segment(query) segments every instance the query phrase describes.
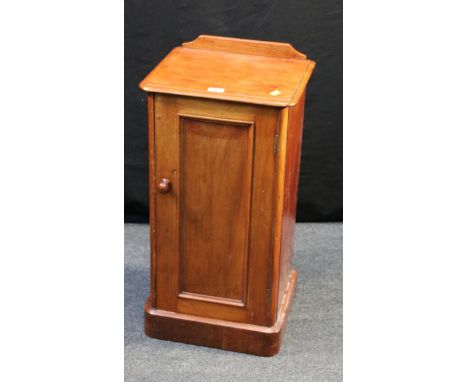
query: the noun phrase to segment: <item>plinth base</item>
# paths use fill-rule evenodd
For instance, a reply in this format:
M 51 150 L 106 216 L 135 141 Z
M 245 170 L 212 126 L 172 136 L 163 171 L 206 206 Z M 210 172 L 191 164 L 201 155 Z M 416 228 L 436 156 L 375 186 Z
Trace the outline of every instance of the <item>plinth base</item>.
M 277 322 L 274 326 L 269 327 L 202 317 L 166 311 L 154 308 L 149 300 L 145 305 L 145 334 L 154 338 L 210 347 L 262 356 L 273 356 L 279 352 L 282 336 L 291 305 L 297 278 L 297 272 L 292 269 L 290 277 L 290 284 L 286 291 L 284 302 L 281 306 Z

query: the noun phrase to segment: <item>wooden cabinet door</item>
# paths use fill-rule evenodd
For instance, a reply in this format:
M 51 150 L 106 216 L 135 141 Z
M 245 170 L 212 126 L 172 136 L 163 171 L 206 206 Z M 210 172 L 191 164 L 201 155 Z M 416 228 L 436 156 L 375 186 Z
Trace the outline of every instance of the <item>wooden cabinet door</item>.
M 155 166 L 153 185 L 155 232 L 154 250 L 155 258 L 156 308 L 164 310 L 212 318 L 266 325 L 275 321 L 270 315 L 270 289 L 272 273 L 275 184 L 275 137 L 278 127 L 278 110 L 270 107 L 156 94 L 154 98 Z

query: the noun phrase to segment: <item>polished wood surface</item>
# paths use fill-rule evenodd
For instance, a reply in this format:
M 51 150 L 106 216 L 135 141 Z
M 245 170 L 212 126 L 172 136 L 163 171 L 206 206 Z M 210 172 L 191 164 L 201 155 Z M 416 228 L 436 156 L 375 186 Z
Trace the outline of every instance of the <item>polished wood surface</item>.
M 141 84 L 148 91 L 151 266 L 151 289 L 145 308 L 145 332 L 153 337 L 267 356 L 277 354 L 298 275 L 291 265 L 292 257 L 305 93 L 305 86 L 315 64 L 288 44 L 205 36 L 201 36 L 172 52 Z M 219 90 L 222 81 L 230 86 L 223 93 L 199 91 L 205 85 Z M 284 91 L 276 95 L 263 95 L 273 84 Z
M 202 35 L 190 42 L 186 42 L 182 44 L 184 47 L 222 52 L 256 55 L 260 56 L 281 58 L 286 59 L 300 59 L 304 60 L 308 58 L 302 53 L 298 51 L 288 43 L 284 43 L 265 41 L 241 39 L 206 35 Z
M 235 101 L 276 106 L 290 106 L 297 103 L 315 66 L 314 62 L 306 59 L 304 55 L 298 53 L 288 44 L 283 44 L 267 42 L 255 42 L 245 43 L 250 40 L 209 38 L 205 36 L 175 49 L 141 82 L 140 87 L 144 90 L 150 92 L 165 93 Z
M 283 200 L 278 202 L 281 206 L 282 214 L 281 227 L 280 255 L 278 296 L 284 296 L 289 283 L 291 270 L 294 245 L 294 237 L 296 214 L 299 174 L 300 164 L 304 111 L 305 91 L 296 105 L 290 108 L 286 109 L 288 118 L 287 129 L 284 133 L 285 137 L 283 143 L 287 146 L 281 149 L 284 154 L 284 179 L 282 196 Z M 278 310 L 283 301 L 279 301 Z
M 289 287 L 285 292 L 284 302 L 281 306 L 275 325 L 268 327 L 208 318 L 200 316 L 182 314 L 155 308 L 148 299 L 145 307 L 145 333 L 150 337 L 186 343 L 263 356 L 273 356 L 279 352 L 287 318 L 291 307 L 297 279 L 297 273 L 293 271 L 290 278 Z
M 212 301 L 221 298 L 220 303 L 231 302 L 240 306 L 245 305 L 247 290 L 247 267 L 251 196 L 253 143 L 253 128 L 251 123 L 235 124 L 218 120 L 182 117 L 180 121 L 181 132 L 180 141 L 180 180 L 181 185 L 179 207 L 180 231 L 180 265 L 179 296 L 198 299 L 207 297 Z
M 157 304 L 161 309 L 175 312 L 263 325 L 273 325 L 277 317 L 271 314 L 269 298 L 271 287 L 270 256 L 272 245 L 272 227 L 274 220 L 275 190 L 274 184 L 276 161 L 274 149 L 279 111 L 274 108 L 166 95 L 158 95 L 155 99 L 156 139 L 156 179 L 169 178 L 173 187 L 168 194 L 155 194 L 156 226 L 165 228 L 156 230 L 155 248 Z

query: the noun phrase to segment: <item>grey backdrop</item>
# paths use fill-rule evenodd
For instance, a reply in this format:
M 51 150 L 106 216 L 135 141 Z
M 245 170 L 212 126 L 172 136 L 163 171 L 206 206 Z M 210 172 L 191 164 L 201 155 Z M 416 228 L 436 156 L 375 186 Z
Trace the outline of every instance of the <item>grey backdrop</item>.
M 234 37 L 288 42 L 318 63 L 308 87 L 305 115 L 297 216 L 297 221 L 342 221 L 342 0 L 240 0 L 236 1 L 212 0 L 177 0 L 171 1 L 125 0 L 125 218 L 127 222 L 148 221 L 147 117 L 146 94 L 138 89 L 138 84 L 151 69 L 174 47 L 186 41 L 191 41 L 201 34 L 209 34 Z

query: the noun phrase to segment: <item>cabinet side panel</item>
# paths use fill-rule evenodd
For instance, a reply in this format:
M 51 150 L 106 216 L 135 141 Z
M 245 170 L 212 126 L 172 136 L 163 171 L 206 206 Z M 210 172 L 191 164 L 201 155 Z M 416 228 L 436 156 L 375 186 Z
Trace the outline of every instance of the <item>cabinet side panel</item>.
M 153 305 L 155 305 L 155 287 L 156 289 L 155 280 L 156 267 L 155 250 L 155 219 L 154 208 L 155 164 L 155 144 L 154 139 L 155 135 L 154 116 L 154 93 L 148 93 L 148 149 L 149 171 L 149 209 L 150 231 L 150 299 Z
M 278 312 L 285 297 L 285 291 L 290 280 L 291 263 L 293 254 L 295 224 L 296 214 L 298 185 L 300 164 L 303 123 L 305 91 L 297 104 L 289 109 L 285 164 L 283 206 L 281 234 L 281 246 L 280 267 Z

